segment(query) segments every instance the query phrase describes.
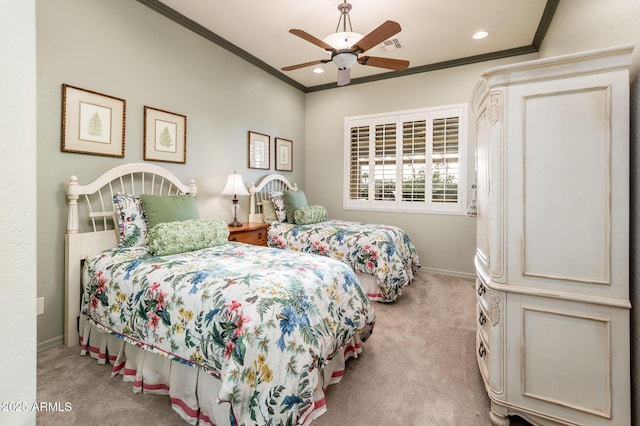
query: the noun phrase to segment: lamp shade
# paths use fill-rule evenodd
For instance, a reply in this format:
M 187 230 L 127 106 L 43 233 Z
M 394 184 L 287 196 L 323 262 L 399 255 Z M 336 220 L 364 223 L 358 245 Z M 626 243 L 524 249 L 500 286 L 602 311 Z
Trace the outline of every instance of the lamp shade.
M 225 186 L 222 191 L 222 195 L 250 195 L 245 186 L 241 175 L 234 172 L 233 174 L 229 175 Z

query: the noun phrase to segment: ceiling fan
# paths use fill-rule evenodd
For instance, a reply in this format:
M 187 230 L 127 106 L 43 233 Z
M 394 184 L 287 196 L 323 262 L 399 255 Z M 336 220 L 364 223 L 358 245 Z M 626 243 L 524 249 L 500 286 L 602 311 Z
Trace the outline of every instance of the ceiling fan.
M 346 1 L 338 5 L 338 9 L 341 13 L 335 33 L 331 34 L 321 40 L 301 29 L 291 29 L 289 32 L 323 49 L 331 54 L 330 59 L 322 59 L 280 68 L 284 71 L 290 71 L 309 66 L 333 62 L 338 68 L 337 86 L 347 85 L 350 81 L 350 68 L 357 63 L 364 65 L 400 71 L 405 70 L 409 65 L 409 61 L 370 56 L 358 56 L 401 31 L 400 25 L 396 22 L 388 20 L 366 35 L 353 32 L 349 15 L 352 5 Z M 342 31 L 339 30 L 342 22 Z M 346 30 L 348 22 L 349 31 Z

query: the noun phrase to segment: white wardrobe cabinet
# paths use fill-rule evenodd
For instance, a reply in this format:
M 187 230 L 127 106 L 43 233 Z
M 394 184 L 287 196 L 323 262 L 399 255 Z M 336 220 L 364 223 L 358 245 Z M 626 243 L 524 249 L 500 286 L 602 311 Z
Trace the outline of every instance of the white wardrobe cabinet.
M 508 415 L 518 415 L 535 424 L 630 425 L 629 242 L 629 70 L 632 46 L 624 46 L 494 68 L 483 73 L 473 95 L 476 130 L 477 246 L 475 261 L 477 276 L 477 360 L 491 403 L 491 420 L 494 425 L 509 425 Z

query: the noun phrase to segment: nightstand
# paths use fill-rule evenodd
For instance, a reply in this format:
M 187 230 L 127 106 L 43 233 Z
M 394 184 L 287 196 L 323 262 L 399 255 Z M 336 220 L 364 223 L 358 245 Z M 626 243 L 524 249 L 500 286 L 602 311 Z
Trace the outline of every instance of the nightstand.
M 257 223 L 245 222 L 241 227 L 228 227 L 230 234 L 227 240 L 262 246 L 267 246 L 267 232 L 270 225 L 269 223 Z

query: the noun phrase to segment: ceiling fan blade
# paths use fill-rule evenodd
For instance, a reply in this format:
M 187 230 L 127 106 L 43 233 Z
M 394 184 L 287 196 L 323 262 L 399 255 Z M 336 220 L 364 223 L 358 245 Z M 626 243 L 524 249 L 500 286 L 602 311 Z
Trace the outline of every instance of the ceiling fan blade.
M 358 58 L 358 62 L 362 65 L 372 66 L 400 71 L 405 70 L 409 65 L 409 61 L 378 57 L 367 56 L 363 56 Z
M 365 36 L 359 41 L 354 44 L 351 49 L 356 53 L 362 53 L 368 50 L 374 46 L 393 36 L 401 31 L 401 27 L 397 22 L 388 20 Z
M 350 69 L 346 68 L 348 69 L 338 69 L 337 86 L 342 86 L 346 85 L 350 83 Z
M 312 61 L 295 65 L 283 67 L 280 69 L 283 71 L 289 71 L 310 66 L 329 62 L 329 60 L 314 60 L 316 61 Z
M 290 29 L 289 32 L 327 51 L 332 52 L 337 51 L 330 45 L 308 33 L 303 30 L 297 29 Z

